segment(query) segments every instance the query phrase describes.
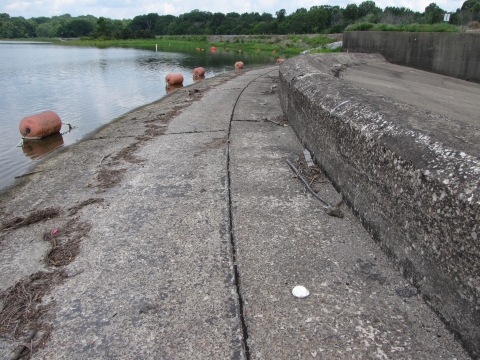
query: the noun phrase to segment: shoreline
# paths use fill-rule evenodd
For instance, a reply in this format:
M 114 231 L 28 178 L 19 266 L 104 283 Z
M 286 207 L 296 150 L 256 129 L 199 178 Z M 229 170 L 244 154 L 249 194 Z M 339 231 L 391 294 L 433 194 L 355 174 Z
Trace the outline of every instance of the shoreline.
M 37 162 L 33 162 L 27 166 L 27 172 L 21 175 L 16 176 L 13 183 L 0 191 L 0 201 L 4 194 L 12 190 L 18 186 L 22 186 L 24 182 L 28 182 L 30 176 L 40 172 L 36 169 L 54 157 L 58 156 L 67 151 L 71 150 L 73 147 L 89 140 L 100 132 L 109 127 L 114 126 L 117 122 L 121 121 L 126 117 L 132 114 L 143 111 L 145 108 L 159 104 L 170 96 L 173 96 L 176 92 L 184 90 L 196 85 L 198 83 L 193 83 L 180 88 L 182 89 L 177 89 L 150 103 L 142 105 L 112 119 L 109 122 L 102 125 L 96 129 L 86 134 L 79 140 L 69 145 L 62 145 L 62 147 L 58 149 L 54 149 L 53 151 Z M 203 80 L 202 81 L 213 79 L 224 74 L 223 73 Z

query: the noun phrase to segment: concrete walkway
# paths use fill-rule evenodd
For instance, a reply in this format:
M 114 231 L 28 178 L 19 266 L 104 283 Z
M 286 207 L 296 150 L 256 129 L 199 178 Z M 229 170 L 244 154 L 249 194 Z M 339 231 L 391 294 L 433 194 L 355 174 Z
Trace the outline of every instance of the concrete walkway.
M 469 358 L 431 310 L 392 266 L 349 210 L 342 205 L 343 218 L 327 216 L 321 202 L 311 195 L 285 162 L 286 158 L 303 167 L 303 147 L 284 118 L 275 89 L 278 78 L 278 67 L 265 67 L 238 73 L 228 73 L 179 90 L 159 101 L 126 115 L 89 138 L 41 164 L 24 182 L 1 196 L 0 204 L 4 226 L 0 236 L 0 290 L 10 296 L 1 298 L 0 357 L 7 359 L 33 345 L 37 359 L 306 359 L 397 358 L 462 359 Z M 342 199 L 321 171 L 310 169 L 312 187 L 332 205 Z M 20 305 L 22 296 L 37 316 L 8 317 L 9 299 L 16 297 Z M 311 294 L 301 300 L 290 293 L 295 285 L 304 285 Z M 28 214 L 40 221 L 27 225 Z M 57 253 L 46 255 L 53 247 Z

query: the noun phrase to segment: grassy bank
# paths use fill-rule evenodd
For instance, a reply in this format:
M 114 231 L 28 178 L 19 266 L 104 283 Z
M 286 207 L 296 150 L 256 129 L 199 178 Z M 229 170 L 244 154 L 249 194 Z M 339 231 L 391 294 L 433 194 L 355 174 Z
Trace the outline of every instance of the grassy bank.
M 291 35 L 279 38 L 273 35 L 253 35 L 251 36 L 241 36 L 235 37 L 231 40 L 221 41 L 209 41 L 208 36 L 170 36 L 158 37 L 154 39 L 138 39 L 116 40 L 101 38 L 96 39 L 88 38 L 64 40 L 55 40 L 55 44 L 82 46 L 111 47 L 128 47 L 146 49 L 155 49 L 157 44 L 159 50 L 167 51 L 170 49 L 175 50 L 183 48 L 206 50 L 214 46 L 218 49 L 248 53 L 255 53 L 262 52 L 287 57 L 296 55 L 307 49 L 316 48 L 336 40 L 322 35 L 311 36 L 299 35 Z
M 401 24 L 393 25 L 381 23 L 379 24 L 375 24 L 366 22 L 349 25 L 344 31 L 390 31 L 413 32 L 458 32 L 459 30 L 457 27 L 451 24 L 444 23 L 432 24 Z

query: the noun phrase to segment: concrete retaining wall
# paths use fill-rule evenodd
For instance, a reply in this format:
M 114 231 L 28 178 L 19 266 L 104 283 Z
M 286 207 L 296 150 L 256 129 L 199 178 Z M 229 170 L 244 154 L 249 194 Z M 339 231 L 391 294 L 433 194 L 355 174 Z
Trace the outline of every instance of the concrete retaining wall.
M 405 65 L 424 70 L 471 81 L 480 82 L 480 34 L 456 33 L 426 33 L 394 32 L 354 31 L 344 33 L 343 48 L 345 52 L 374 53 L 382 54 L 388 61 L 396 64 Z
M 415 116 L 418 121 L 426 120 L 430 114 L 356 87 L 341 80 L 337 75 L 346 67 L 385 60 L 382 56 L 373 54 L 336 54 L 302 55 L 285 61 L 280 68 L 279 93 L 283 110 L 299 138 L 313 154 L 316 162 L 322 167 L 354 212 L 409 281 L 417 287 L 426 301 L 458 337 L 468 352 L 475 357 L 480 357 L 480 193 L 479 189 L 480 161 L 477 157 L 451 149 L 408 126 L 404 119 Z

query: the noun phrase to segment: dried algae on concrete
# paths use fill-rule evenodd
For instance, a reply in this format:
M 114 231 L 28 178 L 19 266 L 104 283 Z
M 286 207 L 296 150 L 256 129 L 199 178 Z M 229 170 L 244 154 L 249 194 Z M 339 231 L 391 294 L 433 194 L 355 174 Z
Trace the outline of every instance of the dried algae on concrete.
M 22 227 L 37 223 L 38 222 L 48 220 L 58 216 L 60 212 L 57 208 L 48 208 L 47 209 L 34 211 L 30 213 L 27 217 L 15 217 L 7 221 L 2 224 L 2 230 L 13 230 Z
M 38 349 L 43 347 L 49 336 L 52 329 L 51 324 L 47 322 L 48 312 L 54 305 L 54 301 L 49 301 L 45 298 L 50 292 L 53 286 L 60 284 L 68 277 L 63 269 L 58 269 L 51 272 L 46 272 L 42 271 L 23 278 L 13 286 L 5 290 L 0 293 L 0 298 L 2 309 L 0 313 L 0 335 L 8 337 L 20 343 L 15 350 L 15 354 L 12 358 L 20 358 L 27 355 L 32 354 Z M 28 338 L 28 344 L 25 344 L 25 338 Z

